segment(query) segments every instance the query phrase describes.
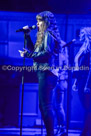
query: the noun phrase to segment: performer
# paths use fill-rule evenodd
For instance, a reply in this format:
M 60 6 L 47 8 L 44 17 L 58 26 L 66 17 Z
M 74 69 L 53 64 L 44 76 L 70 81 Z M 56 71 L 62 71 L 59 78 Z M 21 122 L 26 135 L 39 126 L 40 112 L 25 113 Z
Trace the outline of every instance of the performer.
M 63 48 L 62 48 L 61 53 L 59 55 L 59 66 L 60 68 L 58 72 L 58 81 L 56 86 L 54 90 L 54 109 L 56 114 L 55 115 L 57 118 L 57 129 L 56 136 L 59 135 L 66 135 L 66 131 L 65 126 L 66 125 L 65 122 L 66 121 L 65 118 L 64 103 L 64 95 L 66 90 L 67 92 L 67 87 L 68 73 L 66 69 L 63 67 L 67 67 L 68 65 L 68 52 L 67 47 Z M 65 42 L 61 40 L 61 47 L 63 47 L 63 46 L 67 44 Z
M 53 94 L 53 90 L 56 85 L 57 81 L 57 77 L 58 73 L 54 71 L 58 70 L 55 68 L 59 66 L 59 65 L 57 60 L 59 59 L 59 55 L 61 44 L 61 40 L 59 32 L 54 15 L 49 11 L 45 11 L 40 13 L 36 16 L 37 22 L 37 29 L 38 27 L 37 35 L 37 39 L 35 44 L 34 47 L 30 37 L 30 34 L 28 33 L 25 34 L 27 45 L 28 50 L 30 50 L 30 54 L 27 50 L 25 50 L 21 52 L 20 53 L 22 57 L 24 56 L 33 58 L 34 64 L 34 69 L 36 69 L 39 85 L 39 105 L 40 109 L 47 132 L 47 136 L 54 136 L 54 125 L 53 106 L 52 100 Z
M 84 107 L 85 111 L 85 117 L 84 126 L 81 136 L 86 136 L 91 135 L 91 124 L 90 126 L 91 120 L 91 27 L 85 27 L 80 30 L 80 41 L 84 42 L 83 43 L 78 52 L 76 56 L 75 57 L 75 70 L 73 74 L 73 75 L 76 79 L 73 85 L 73 90 L 77 90 L 78 88 L 78 92 L 80 99 L 81 102 Z

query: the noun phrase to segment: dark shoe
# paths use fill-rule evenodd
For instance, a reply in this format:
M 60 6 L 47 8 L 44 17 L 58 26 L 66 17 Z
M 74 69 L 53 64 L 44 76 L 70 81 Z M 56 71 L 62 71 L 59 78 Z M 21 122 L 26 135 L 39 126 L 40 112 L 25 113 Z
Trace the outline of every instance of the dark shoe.
M 68 136 L 66 132 L 64 132 L 60 135 L 63 136 Z
M 55 136 L 67 136 L 66 130 L 65 127 L 62 127 L 58 128 L 56 134 L 55 132 Z

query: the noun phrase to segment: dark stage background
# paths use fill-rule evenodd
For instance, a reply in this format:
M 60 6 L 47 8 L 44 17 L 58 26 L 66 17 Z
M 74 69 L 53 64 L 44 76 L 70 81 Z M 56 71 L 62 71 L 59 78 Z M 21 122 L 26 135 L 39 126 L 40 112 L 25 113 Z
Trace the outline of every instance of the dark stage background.
M 39 12 L 45 10 L 49 10 L 56 13 L 67 13 L 65 14 L 72 13 L 70 14 L 79 13 L 77 14 L 82 13 L 91 13 L 91 1 L 89 0 L 55 0 L 57 1 L 53 0 L 25 0 L 27 1 L 21 0 L 1 0 L 0 5 L 0 9 L 4 11 L 16 11 L 31 12 Z

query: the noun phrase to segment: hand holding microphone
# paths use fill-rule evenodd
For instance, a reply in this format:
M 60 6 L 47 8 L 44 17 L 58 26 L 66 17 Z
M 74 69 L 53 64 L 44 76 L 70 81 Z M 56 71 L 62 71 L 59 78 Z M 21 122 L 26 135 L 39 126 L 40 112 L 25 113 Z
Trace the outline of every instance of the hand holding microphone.
M 34 29 L 36 29 L 36 25 L 30 26 L 30 28 L 27 24 L 27 26 L 25 26 L 22 28 L 15 31 L 18 32 L 24 32 L 25 36 L 29 36 L 30 35 L 30 31 Z M 24 48 L 23 47 L 23 51 L 19 50 L 18 50 L 20 54 L 21 57 L 30 56 L 30 54 L 29 50 L 28 50 Z
M 15 31 L 17 32 L 21 32 L 28 33 L 31 31 L 29 30 L 33 30 L 36 29 L 36 25 L 30 26 L 30 27 L 27 25 L 22 28 Z

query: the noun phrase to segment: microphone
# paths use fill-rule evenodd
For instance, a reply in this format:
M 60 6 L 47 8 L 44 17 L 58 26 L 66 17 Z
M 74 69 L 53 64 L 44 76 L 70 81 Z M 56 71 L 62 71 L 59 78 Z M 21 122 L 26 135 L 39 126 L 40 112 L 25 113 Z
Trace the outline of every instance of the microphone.
M 22 32 L 26 33 L 30 31 L 31 30 L 36 29 L 36 25 L 30 26 L 30 28 L 27 24 L 27 26 L 25 26 L 22 28 L 15 31 L 18 32 Z
M 66 44 L 61 47 L 63 48 L 67 47 L 76 41 L 76 39 L 73 39 L 73 40 Z

